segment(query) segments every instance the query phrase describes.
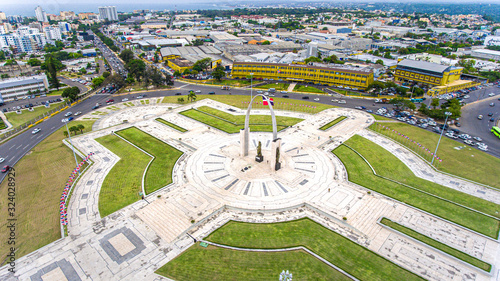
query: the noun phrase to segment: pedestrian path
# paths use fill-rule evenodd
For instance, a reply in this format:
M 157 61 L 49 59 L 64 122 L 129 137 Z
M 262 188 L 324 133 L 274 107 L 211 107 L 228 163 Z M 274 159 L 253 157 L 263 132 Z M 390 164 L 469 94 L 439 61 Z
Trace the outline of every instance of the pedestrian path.
M 297 84 L 298 83 L 291 83 L 288 88 L 287 90 L 288 92 L 292 92 L 295 87 Z

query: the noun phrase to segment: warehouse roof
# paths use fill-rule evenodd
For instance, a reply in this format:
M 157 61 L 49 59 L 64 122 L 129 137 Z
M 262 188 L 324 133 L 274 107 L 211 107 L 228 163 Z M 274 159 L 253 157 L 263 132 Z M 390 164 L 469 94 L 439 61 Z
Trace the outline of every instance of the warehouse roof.
M 427 71 L 441 74 L 446 71 L 452 68 L 451 66 L 447 66 L 439 64 L 429 62 L 425 61 L 419 61 L 415 60 L 405 59 L 398 64 L 398 67 L 412 68 L 416 70 L 423 70 Z

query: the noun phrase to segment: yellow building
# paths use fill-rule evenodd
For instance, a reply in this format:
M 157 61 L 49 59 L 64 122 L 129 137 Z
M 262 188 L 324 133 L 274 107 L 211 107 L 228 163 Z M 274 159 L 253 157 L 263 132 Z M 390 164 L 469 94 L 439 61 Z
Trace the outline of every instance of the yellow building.
M 232 70 L 232 78 L 247 78 L 252 72 L 254 78 L 265 78 L 277 80 L 284 80 L 296 82 L 310 82 L 323 85 L 348 87 L 352 89 L 365 89 L 373 82 L 374 78 L 373 70 L 370 68 L 359 68 L 351 66 L 339 65 L 332 65 L 315 63 L 311 65 L 291 64 L 268 63 L 258 62 L 234 62 Z
M 193 65 L 193 63 L 188 60 L 180 58 L 175 58 L 177 59 L 171 59 L 167 60 L 167 65 L 175 71 L 179 71 L 181 73 L 188 69 L 191 69 Z
M 394 73 L 395 79 L 397 82 L 406 83 L 415 83 L 428 86 L 430 88 L 428 92 L 429 95 L 433 95 L 446 93 L 468 88 L 475 86 L 477 83 L 467 80 L 460 80 L 463 68 L 459 67 L 443 65 L 424 61 L 419 61 L 406 59 L 400 62 L 399 62 Z

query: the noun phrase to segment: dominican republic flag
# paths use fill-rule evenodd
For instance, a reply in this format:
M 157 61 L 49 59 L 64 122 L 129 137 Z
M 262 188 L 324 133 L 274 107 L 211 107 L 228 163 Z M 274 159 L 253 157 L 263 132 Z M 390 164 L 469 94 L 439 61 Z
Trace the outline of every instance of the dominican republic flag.
M 268 105 L 268 101 L 270 102 L 272 106 L 274 106 L 274 102 L 273 98 L 271 98 L 263 97 L 263 105 Z

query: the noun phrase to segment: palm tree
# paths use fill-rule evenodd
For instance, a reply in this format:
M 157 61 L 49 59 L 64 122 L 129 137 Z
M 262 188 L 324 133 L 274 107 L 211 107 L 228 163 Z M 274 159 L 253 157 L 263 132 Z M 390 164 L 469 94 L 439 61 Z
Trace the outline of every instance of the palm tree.
M 76 134 L 78 130 L 79 129 L 75 126 L 73 126 L 69 128 L 69 131 L 74 133 L 76 136 Z
M 64 136 L 67 138 L 68 136 L 68 132 L 67 131 L 63 131 Z
M 191 102 L 195 100 L 196 100 L 197 97 L 196 94 L 192 91 L 191 90 L 187 97 Z
M 79 124 L 76 126 L 77 128 L 78 129 L 81 131 L 82 134 L 84 129 L 85 129 L 84 125 L 80 124 Z

